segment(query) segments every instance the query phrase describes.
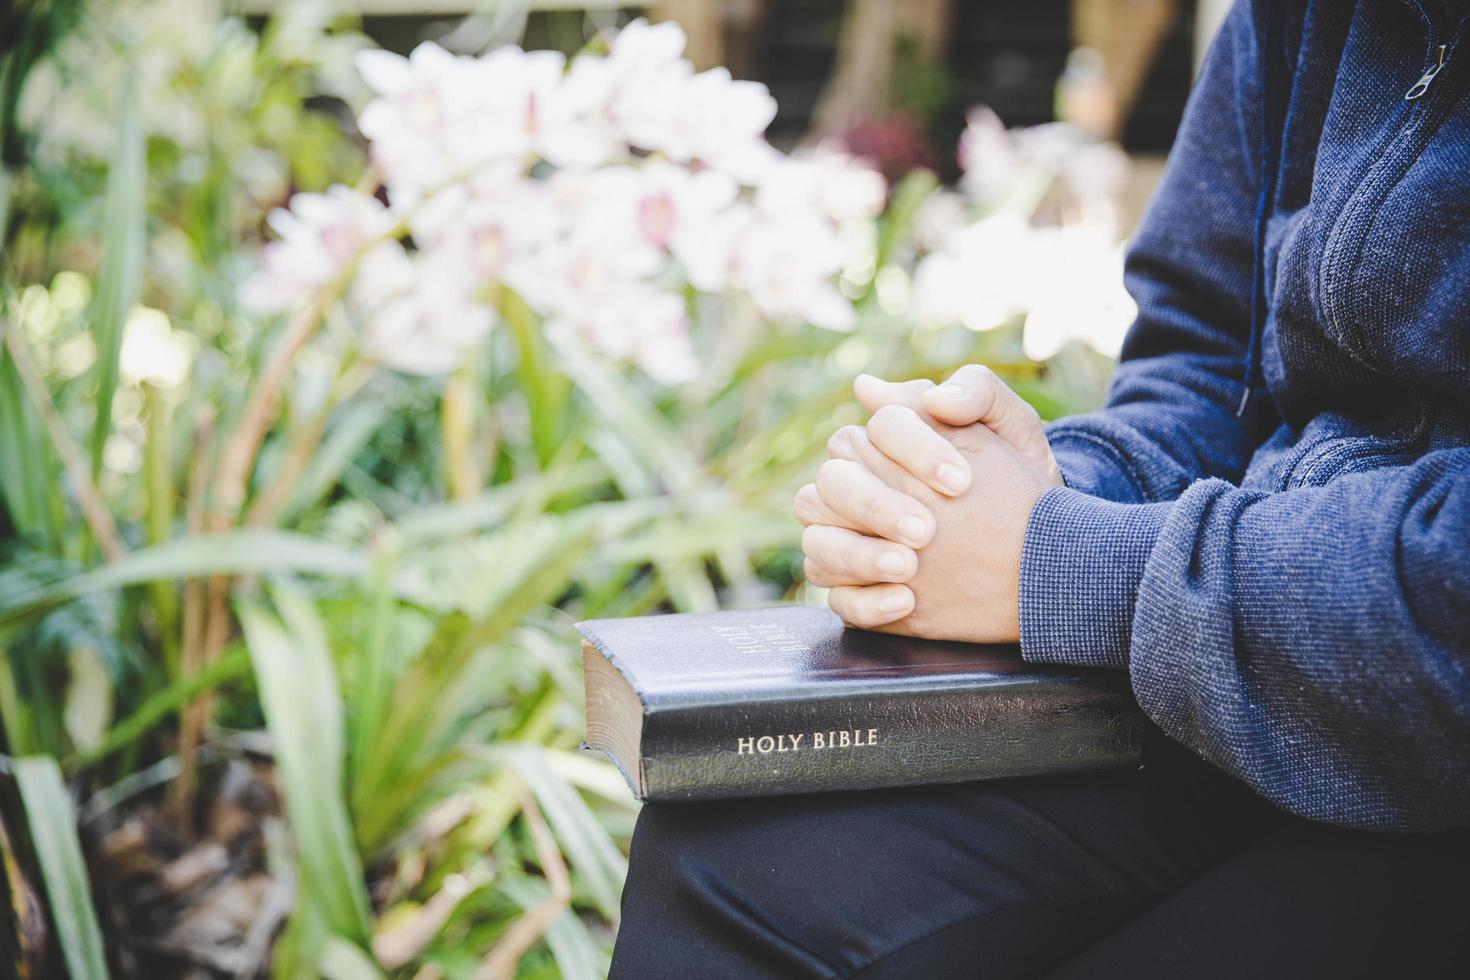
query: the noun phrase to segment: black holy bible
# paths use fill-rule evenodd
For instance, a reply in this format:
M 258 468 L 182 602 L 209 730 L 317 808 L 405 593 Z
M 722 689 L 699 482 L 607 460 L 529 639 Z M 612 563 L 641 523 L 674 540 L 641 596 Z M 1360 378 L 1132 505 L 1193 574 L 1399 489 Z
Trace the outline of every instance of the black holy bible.
M 580 623 L 586 683 L 587 747 L 608 753 L 640 800 L 684 800 L 862 789 L 1134 766 L 1140 761 L 1143 724 L 1124 672 L 1027 664 L 1014 647 L 923 640 L 848 629 L 826 608 L 796 605 L 753 610 L 596 620 Z

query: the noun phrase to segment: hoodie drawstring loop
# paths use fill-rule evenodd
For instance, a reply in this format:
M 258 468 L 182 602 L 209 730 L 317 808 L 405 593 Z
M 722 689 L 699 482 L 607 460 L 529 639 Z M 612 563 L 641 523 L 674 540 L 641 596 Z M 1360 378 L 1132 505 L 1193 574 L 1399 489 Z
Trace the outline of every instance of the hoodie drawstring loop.
M 1277 107 L 1282 105 L 1284 40 L 1287 9 L 1286 0 L 1262 0 L 1257 9 L 1263 8 L 1264 23 L 1258 33 L 1261 43 L 1262 81 L 1259 104 L 1261 123 L 1261 138 L 1259 144 L 1259 181 L 1254 232 L 1250 334 L 1244 364 L 1242 397 L 1236 412 L 1237 417 L 1244 416 L 1254 387 L 1261 378 L 1261 362 L 1264 326 L 1268 308 L 1265 277 L 1265 244 L 1267 223 L 1271 213 L 1279 165 L 1284 119 L 1278 119 Z

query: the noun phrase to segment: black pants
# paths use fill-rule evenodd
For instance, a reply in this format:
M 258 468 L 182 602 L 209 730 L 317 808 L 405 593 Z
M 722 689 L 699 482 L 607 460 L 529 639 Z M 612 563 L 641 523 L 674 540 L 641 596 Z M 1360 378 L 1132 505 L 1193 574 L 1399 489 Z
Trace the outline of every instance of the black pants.
M 1148 764 L 1136 771 L 882 791 L 644 806 L 636 826 L 610 980 L 655 978 L 1004 977 L 1470 977 L 1470 834 L 1394 835 L 1345 831 L 1292 818 L 1262 803 L 1242 786 L 1169 743 L 1151 747 Z

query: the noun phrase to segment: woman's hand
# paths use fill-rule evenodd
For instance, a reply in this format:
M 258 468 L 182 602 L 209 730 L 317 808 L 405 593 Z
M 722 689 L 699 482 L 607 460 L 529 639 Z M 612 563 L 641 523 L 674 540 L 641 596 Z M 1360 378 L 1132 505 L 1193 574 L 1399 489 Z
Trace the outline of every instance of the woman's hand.
M 830 588 L 829 604 L 850 625 L 935 638 L 996 642 L 1017 640 L 1020 551 L 1032 507 L 1045 489 L 1062 482 L 1037 414 L 986 368 L 970 365 L 938 388 L 927 382 L 888 383 L 863 375 L 854 385 L 859 400 L 874 413 L 867 427 L 848 426 L 829 440 L 829 459 L 813 483 L 798 492 L 795 511 L 807 528 L 803 536 L 807 578 L 814 584 Z

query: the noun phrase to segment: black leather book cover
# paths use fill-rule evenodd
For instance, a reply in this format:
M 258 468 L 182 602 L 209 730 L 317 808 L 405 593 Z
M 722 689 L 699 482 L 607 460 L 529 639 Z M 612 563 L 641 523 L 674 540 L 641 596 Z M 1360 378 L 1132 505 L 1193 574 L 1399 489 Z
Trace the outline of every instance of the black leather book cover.
M 1027 664 L 1015 647 L 932 641 L 847 629 L 826 607 L 788 606 L 702 614 L 677 614 L 582 622 L 589 734 L 581 746 L 604 751 L 615 761 L 640 800 L 684 800 L 859 789 L 1134 766 L 1140 762 L 1143 723 L 1124 672 Z

